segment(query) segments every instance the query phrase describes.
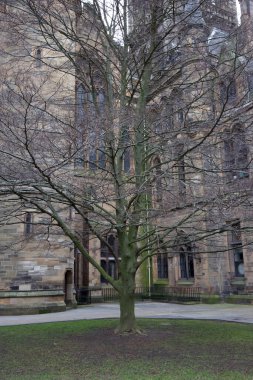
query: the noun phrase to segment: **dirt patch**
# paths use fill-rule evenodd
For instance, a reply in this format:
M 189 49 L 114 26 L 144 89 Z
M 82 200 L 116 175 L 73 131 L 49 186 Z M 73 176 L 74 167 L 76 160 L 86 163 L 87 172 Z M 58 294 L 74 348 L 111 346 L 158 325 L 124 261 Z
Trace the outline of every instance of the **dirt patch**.
M 109 322 L 103 321 L 93 323 L 88 329 L 85 321 L 67 323 L 15 328 L 8 333 L 0 335 L 0 350 L 1 356 L 0 379 L 17 380 L 68 380 L 121 379 L 150 379 L 155 378 L 164 379 L 163 374 L 172 373 L 172 380 L 174 371 L 204 371 L 208 374 L 214 374 L 214 379 L 221 379 L 220 374 L 229 371 L 236 371 L 243 375 L 237 379 L 253 379 L 253 330 L 252 326 L 211 322 L 189 321 L 145 321 L 141 327 L 146 331 L 146 335 L 114 335 L 116 321 Z M 196 378 L 191 374 L 186 373 L 181 379 Z
M 222 342 L 224 343 L 195 342 L 191 340 L 186 330 L 176 326 L 161 326 L 158 328 L 153 328 L 147 331 L 147 335 L 129 335 L 123 336 L 115 335 L 113 329 L 108 328 L 96 330 L 73 336 L 68 336 L 67 341 L 71 345 L 75 352 L 75 358 L 78 360 L 86 360 L 91 363 L 95 364 L 112 358 L 121 361 L 141 360 L 164 361 L 171 361 L 179 363 L 194 363 L 194 366 L 199 367 L 208 368 L 215 371 L 236 370 L 246 372 L 253 372 L 253 342 L 247 348 L 237 344 Z

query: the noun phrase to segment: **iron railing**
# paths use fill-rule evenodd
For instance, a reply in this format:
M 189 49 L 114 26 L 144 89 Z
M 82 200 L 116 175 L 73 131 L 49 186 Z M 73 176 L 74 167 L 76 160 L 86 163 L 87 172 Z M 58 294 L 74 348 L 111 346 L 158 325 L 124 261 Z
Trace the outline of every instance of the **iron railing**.
M 155 286 L 151 287 L 135 287 L 135 296 L 136 300 L 148 300 L 170 302 L 200 302 L 201 298 L 201 291 L 200 287 L 187 287 L 179 286 L 175 287 L 161 286 Z M 110 287 L 96 287 L 92 288 L 86 287 L 87 288 L 82 287 L 76 291 L 76 296 L 78 304 L 86 304 L 98 302 L 111 302 L 118 301 L 119 297 L 118 292 L 114 288 Z
M 169 302 L 200 302 L 201 298 L 201 291 L 200 287 L 190 287 L 179 286 L 175 287 L 154 287 L 151 292 L 151 296 L 153 300 L 163 300 Z

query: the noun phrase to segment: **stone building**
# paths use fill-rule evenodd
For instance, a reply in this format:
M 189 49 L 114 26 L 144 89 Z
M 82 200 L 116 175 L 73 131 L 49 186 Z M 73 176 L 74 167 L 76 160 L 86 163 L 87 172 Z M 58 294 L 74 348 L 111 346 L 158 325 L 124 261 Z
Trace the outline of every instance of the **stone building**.
M 40 158 L 40 153 L 46 133 L 53 133 L 58 142 L 64 148 L 67 142 L 62 140 L 60 121 L 58 125 L 54 115 L 59 114 L 61 118 L 67 120 L 70 126 L 74 123 L 75 115 L 75 81 L 72 68 L 68 67 L 64 72 L 53 68 L 67 67 L 67 63 L 63 56 L 55 49 L 47 47 L 43 36 L 38 34 L 38 25 L 32 26 L 32 15 L 24 12 L 21 2 L 13 2 L 1 1 L 0 23 L 1 27 L 1 116 L 1 126 L 2 132 L 6 127 L 7 118 L 10 117 L 12 125 L 8 130 L 10 141 L 14 142 L 17 156 L 22 149 L 12 133 L 16 129 L 24 127 L 23 110 L 37 104 L 27 119 L 26 124 L 27 132 L 32 140 L 32 130 L 36 125 L 41 134 L 36 136 L 37 141 L 32 150 L 30 158 L 26 157 L 26 163 L 15 166 L 15 161 L 9 170 L 13 172 L 13 179 L 18 170 L 25 181 L 27 177 L 26 170 L 31 163 L 31 157 L 39 162 Z M 11 313 L 42 312 L 46 310 L 65 310 L 67 304 L 76 303 L 73 291 L 73 281 L 74 251 L 68 240 L 54 228 L 46 214 L 39 214 L 33 205 L 21 199 L 6 196 L 1 208 L 1 218 L 0 293 L 0 313 L 13 314 Z M 63 48 L 73 51 L 75 47 L 62 39 Z M 5 145 L 5 150 L 12 149 L 1 134 L 1 146 Z M 43 101 L 48 107 L 47 112 L 42 115 Z M 34 105 L 29 98 L 29 93 L 36 97 Z M 47 101 L 54 93 L 54 101 Z M 6 160 L 11 161 L 11 157 L 7 155 Z M 20 211 L 13 213 L 13 207 Z M 50 164 L 49 154 L 46 165 Z M 58 7 L 56 11 L 64 11 Z M 64 93 L 64 100 L 60 94 Z M 64 209 L 62 215 L 67 214 Z M 75 18 L 74 11 L 71 17 Z M 29 184 L 26 191 L 29 192 Z
M 166 59 L 161 60 L 157 57 L 157 65 L 153 68 L 158 88 L 168 68 L 175 71 L 181 66 L 180 75 L 173 86 L 162 86 L 150 103 L 151 121 L 155 126 L 157 114 L 160 123 L 172 126 L 174 143 L 169 166 L 163 163 L 169 160 L 166 151 L 154 157 L 155 181 L 152 190 L 154 208 L 167 210 L 157 217 L 157 223 L 164 228 L 171 224 L 178 225 L 169 241 L 157 238 L 157 253 L 138 276 L 138 284 L 200 287 L 204 293 L 251 292 L 253 288 L 252 221 L 253 214 L 251 210 L 252 190 L 251 165 L 253 65 L 251 57 L 253 1 L 241 0 L 241 24 L 238 28 L 235 0 L 201 2 L 190 0 L 177 2 L 176 17 L 184 19 L 164 43 L 160 51 Z M 62 177 L 62 187 L 68 180 L 69 173 L 76 173 L 76 187 L 82 179 L 78 171 L 88 159 L 90 171 L 95 162 L 103 165 L 105 158 L 96 139 L 96 156 L 82 150 L 83 137 L 89 142 L 95 129 L 103 119 L 90 120 L 91 130 L 84 136 L 78 126 L 82 125 L 85 112 L 95 105 L 102 109 L 105 84 L 94 68 L 92 75 L 94 83 L 90 83 L 89 71 L 93 69 L 85 60 L 85 45 L 106 47 L 94 30 L 94 9 L 88 4 L 80 8 L 74 0 L 67 10 L 63 4 L 51 4 L 59 18 L 58 22 L 70 23 L 80 37 L 77 43 L 65 38 L 59 27 L 61 45 L 47 46 L 46 41 L 52 26 L 46 18 L 47 26 L 42 35 L 38 33 L 39 27 L 28 12 L 21 23 L 18 7 L 10 6 L 10 19 L 8 1 L 2 1 L 0 17 L 1 29 L 1 92 L 3 99 L 9 98 L 9 105 L 13 101 L 13 115 L 9 115 L 9 109 L 2 107 L 2 126 L 6 126 L 6 116 L 16 118 L 15 96 L 20 98 L 22 86 L 22 110 L 29 105 L 28 95 L 36 89 L 35 102 L 29 104 L 36 109 L 27 125 L 32 140 L 32 127 L 34 123 L 45 132 L 42 138 L 55 132 L 55 139 L 49 139 L 50 150 L 57 162 L 58 148 L 67 155 L 71 147 L 66 138 L 65 126 L 76 133 L 76 154 L 57 170 L 57 175 Z M 0 313 L 34 312 L 65 309 L 66 305 L 75 303 L 75 292 L 84 287 L 100 287 L 107 283 L 97 271 L 56 227 L 48 216 L 21 199 L 7 198 L 1 209 L 0 247 Z M 68 220 L 82 237 L 84 244 L 92 255 L 112 277 L 117 277 L 118 239 L 113 232 L 107 234 L 104 244 L 89 233 L 89 228 L 78 221 L 78 216 L 72 208 L 62 206 L 61 211 L 62 218 Z M 149 19 L 146 2 L 131 1 L 130 30 L 140 20 Z M 181 223 L 192 210 L 195 206 L 201 211 L 192 221 Z M 96 101 L 85 90 L 85 83 L 96 86 Z M 218 120 L 215 132 L 204 138 L 212 120 Z M 96 172 L 84 179 L 91 188 L 96 178 Z M 196 146 L 198 139 L 203 139 L 203 145 L 191 155 L 191 147 Z M 39 159 L 40 145 L 37 141 L 33 159 Z M 196 83 L 194 92 L 187 90 L 187 83 Z M 159 2 L 161 15 L 167 3 Z M 125 165 L 130 167 L 131 158 L 126 156 Z M 19 211 L 12 217 L 13 204 Z M 10 170 L 22 172 L 23 168 L 14 168 L 10 166 Z M 95 58 L 98 63 L 104 54 L 98 54 Z M 79 64 L 71 65 L 73 56 Z M 42 101 L 50 107 L 45 112 Z M 203 239 L 202 231 L 210 231 Z M 86 16 L 81 18 L 79 13 L 86 12 Z M 12 222 L 3 224 L 7 217 Z M 24 123 L 21 115 L 17 122 Z M 64 50 L 70 55 L 60 54 Z M 15 131 L 10 130 L 6 138 Z M 186 58 L 192 62 L 186 65 Z M 213 92 L 209 91 L 211 81 Z M 110 254 L 110 246 L 115 255 Z M 20 29 L 17 37 L 17 24 Z
M 206 4 L 190 17 L 190 23 L 187 35 L 190 47 L 196 40 L 201 46 L 201 41 L 207 42 L 202 52 L 206 59 L 206 66 L 202 66 L 207 75 L 217 70 L 218 74 L 213 77 L 214 82 L 213 93 L 202 99 L 196 112 L 183 116 L 183 106 L 179 108 L 180 122 L 192 131 L 186 137 L 181 132 L 179 146 L 183 153 L 180 159 L 176 176 L 179 183 L 178 193 L 182 195 L 179 204 L 180 211 L 173 211 L 170 218 L 180 220 L 194 201 L 197 208 L 199 202 L 209 199 L 210 204 L 195 222 L 203 227 L 203 231 L 210 231 L 211 236 L 204 239 L 192 238 L 196 233 L 196 225 L 189 225 L 179 230 L 175 237 L 176 245 L 165 253 L 159 253 L 154 260 L 155 283 L 183 286 L 199 286 L 204 293 L 214 293 L 223 294 L 252 292 L 252 226 L 251 193 L 252 189 L 251 172 L 252 109 L 251 86 L 251 53 L 250 42 L 246 36 L 252 28 L 251 1 L 241 2 L 242 15 L 240 27 L 236 27 L 236 5 L 234 1 L 223 2 L 215 1 Z M 209 119 L 220 113 L 221 117 L 217 124 L 217 130 L 195 155 L 191 158 L 187 151 L 191 140 L 203 138 Z M 198 5 L 196 1 L 188 1 L 186 7 L 189 12 Z M 240 198 L 243 193 L 247 199 L 246 203 Z M 163 221 L 167 224 L 167 215 Z M 185 97 L 181 92 L 181 100 Z

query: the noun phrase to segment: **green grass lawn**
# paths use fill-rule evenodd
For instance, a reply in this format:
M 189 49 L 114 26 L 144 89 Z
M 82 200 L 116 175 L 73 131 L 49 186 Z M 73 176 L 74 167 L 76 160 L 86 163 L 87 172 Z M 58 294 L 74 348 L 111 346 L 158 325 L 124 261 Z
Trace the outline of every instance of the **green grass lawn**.
M 160 380 L 253 380 L 253 325 L 205 321 L 166 320 L 158 319 L 156 320 L 142 320 L 138 322 L 145 331 L 145 335 L 118 336 L 112 333 L 117 324 L 117 320 L 107 320 L 68 322 L 8 327 L 0 327 L 0 380 L 7 380 L 104 380 L 147 380 L 151 379 Z

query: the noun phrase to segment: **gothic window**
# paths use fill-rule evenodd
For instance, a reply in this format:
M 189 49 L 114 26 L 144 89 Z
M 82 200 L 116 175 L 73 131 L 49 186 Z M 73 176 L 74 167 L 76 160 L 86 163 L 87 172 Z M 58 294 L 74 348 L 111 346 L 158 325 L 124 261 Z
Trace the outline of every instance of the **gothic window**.
M 178 119 L 179 123 L 183 123 L 184 119 L 184 113 L 182 109 L 178 111 Z
M 83 136 L 83 128 L 85 121 L 85 103 L 87 99 L 87 94 L 83 85 L 81 84 L 77 87 L 76 96 L 76 149 L 75 162 L 75 166 L 79 166 L 82 167 L 84 163 L 84 155 Z
M 248 90 L 249 98 L 252 99 L 253 95 L 253 73 L 249 73 L 247 78 L 248 82 Z
M 0 0 L 0 12 L 6 12 L 6 0 L 2 0 L 1 2 Z
M 123 158 L 123 169 L 125 173 L 128 173 L 130 170 L 131 161 L 130 163 L 131 158 L 130 151 L 130 140 L 129 131 L 126 129 L 125 129 L 123 137 L 123 147 L 124 151 Z
M 126 148 L 124 154 L 124 159 L 123 163 L 124 167 L 124 172 L 128 173 L 130 169 L 130 152 L 129 148 Z
M 173 120 L 173 121 L 176 125 L 177 128 L 180 128 L 183 123 L 185 119 L 185 113 L 184 115 L 185 106 L 184 99 L 184 95 L 182 91 L 177 89 L 174 89 L 172 92 L 171 96 L 172 106 L 171 113 Z
M 168 102 L 166 105 L 166 109 L 165 114 L 166 112 L 165 121 L 165 125 L 164 132 L 172 130 L 174 126 L 174 116 L 173 118 L 174 112 L 173 106 L 172 104 Z
M 220 97 L 222 102 L 225 102 L 227 99 L 227 89 L 226 85 L 224 81 L 223 81 L 221 82 L 220 83 Z
M 41 48 L 37 48 L 35 51 L 35 66 L 38 68 L 42 66 L 42 50 Z
M 226 134 L 226 138 L 224 142 L 225 156 L 225 168 L 228 180 L 236 179 L 240 179 L 244 178 L 249 177 L 248 158 L 248 148 L 246 143 L 245 134 L 241 127 L 235 127 L 231 132 Z
M 159 253 L 157 256 L 157 275 L 159 279 L 167 279 L 168 277 L 168 258 L 167 254 L 163 253 Z
M 96 114 L 94 103 L 94 98 L 92 93 L 87 91 L 81 83 L 77 88 L 76 95 L 76 143 L 75 166 L 83 166 L 85 157 L 88 162 L 89 169 L 93 171 L 99 168 L 103 169 L 106 165 L 106 158 L 103 125 L 102 119 L 104 112 L 104 106 L 105 100 L 103 92 L 96 93 L 95 95 L 98 108 L 98 112 Z M 86 138 L 87 150 L 86 154 L 84 150 L 84 134 Z M 95 125 L 91 124 L 95 119 Z
M 230 79 L 220 82 L 220 96 L 221 100 L 223 103 L 230 102 L 236 99 L 237 93 L 236 82 L 234 78 L 228 78 Z
M 98 169 L 104 169 L 106 165 L 106 158 L 105 147 L 103 143 L 103 140 L 100 141 L 99 147 L 97 147 L 97 135 L 94 131 L 90 132 L 90 146 L 89 144 L 90 149 L 89 154 L 89 169 L 93 171 L 97 170 Z
M 117 239 L 114 234 L 110 234 L 106 237 L 105 237 L 107 244 L 106 243 L 102 241 L 101 244 L 101 249 L 100 253 L 101 259 L 101 265 L 104 270 L 114 279 L 117 279 L 118 275 L 117 264 L 117 259 L 119 256 L 118 247 L 118 243 Z M 107 283 L 107 281 L 101 275 L 101 283 Z
M 89 163 L 89 169 L 93 171 L 97 169 L 97 158 L 96 139 L 97 134 L 95 130 L 91 130 L 90 132 L 89 130 L 89 155 L 88 159 Z
M 237 94 L 236 83 L 234 79 L 232 79 L 229 81 L 228 88 L 228 100 L 232 100 L 235 99 Z
M 25 213 L 24 228 L 24 232 L 26 236 L 28 236 L 32 234 L 33 230 L 33 221 L 32 214 L 31 212 L 27 212 Z
M 250 17 L 251 12 L 250 11 L 250 0 L 246 0 L 247 9 L 247 13 Z
M 184 146 L 183 144 L 179 144 L 177 148 L 177 161 L 178 159 L 177 166 L 178 172 L 179 190 L 179 194 L 181 197 L 185 197 L 186 193 L 186 178 L 185 165 L 184 150 Z
M 194 278 L 194 261 L 192 249 L 191 244 L 187 244 L 180 248 L 180 270 L 181 278 L 184 279 L 190 279 Z
M 105 103 L 105 99 L 104 95 L 102 91 L 101 91 L 95 95 L 98 107 L 98 114 L 96 120 L 98 121 L 100 119 L 100 124 L 99 121 L 97 126 L 103 128 L 98 130 L 92 129 L 94 130 L 89 131 L 89 170 L 95 170 L 99 168 L 104 169 L 106 165 L 106 157 L 105 146 L 103 126 L 102 122 L 102 118 L 104 113 Z M 92 110 L 91 112 L 95 112 L 93 105 L 93 97 L 90 93 L 89 100 Z
M 230 243 L 233 254 L 234 268 L 235 277 L 244 277 L 244 262 L 243 251 L 241 233 L 241 229 L 240 222 L 237 221 L 231 225 L 230 238 Z
M 105 168 L 106 164 L 106 162 L 105 149 L 104 144 L 101 144 L 100 148 L 98 150 L 98 167 L 101 168 Z
M 161 167 L 161 162 L 159 158 L 157 156 L 154 161 L 155 171 L 155 198 L 157 202 L 161 202 L 162 200 L 162 175 L 163 173 Z

